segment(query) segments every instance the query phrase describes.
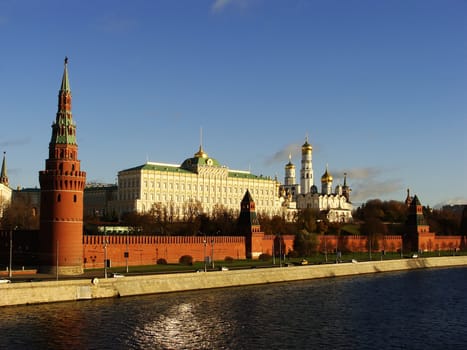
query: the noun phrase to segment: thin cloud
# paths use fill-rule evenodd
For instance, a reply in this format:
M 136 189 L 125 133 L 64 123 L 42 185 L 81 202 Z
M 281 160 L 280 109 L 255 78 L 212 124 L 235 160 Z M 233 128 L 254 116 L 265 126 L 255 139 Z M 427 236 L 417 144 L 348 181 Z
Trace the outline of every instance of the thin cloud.
M 372 198 L 383 198 L 392 195 L 399 194 L 404 185 L 400 179 L 393 179 L 389 180 L 374 181 L 370 180 L 366 182 L 360 182 L 353 184 L 355 185 L 349 184 L 352 190 L 351 201 L 357 203 L 366 201 Z M 401 201 L 406 198 L 392 198 Z
M 298 154 L 301 146 L 297 144 L 291 144 L 287 145 L 278 151 L 270 157 L 269 158 L 265 160 L 265 164 L 268 165 L 273 165 L 279 162 L 284 162 L 284 165 L 288 160 L 290 154 L 293 158 Z
M 346 170 L 342 170 L 336 171 L 336 174 L 342 174 L 347 173 L 347 176 L 355 180 L 359 180 L 371 178 L 374 178 L 378 176 L 383 173 L 383 170 L 381 169 L 376 168 L 372 167 L 365 167 L 363 168 L 355 168 Z
M 360 168 L 354 168 L 336 171 L 331 169 L 330 171 L 335 180 L 336 178 L 343 179 L 343 174 L 347 173 L 347 185 L 349 185 L 352 190 L 351 201 L 355 203 L 361 203 L 373 198 L 383 198 L 400 194 L 403 187 L 403 182 L 399 179 L 381 179 L 382 175 L 387 175 L 389 171 L 385 169 L 373 167 L 364 167 Z M 402 200 L 405 198 L 393 198 L 397 200 Z M 336 186 L 339 183 L 335 182 Z
M 231 0 L 216 0 L 212 6 L 211 9 L 211 11 L 215 13 L 223 11 L 226 6 L 233 1 Z
M 234 6 L 239 7 L 243 9 L 247 8 L 253 2 L 255 1 L 251 0 L 215 0 L 211 7 L 211 12 L 214 13 L 219 13 L 223 11 L 228 7 Z

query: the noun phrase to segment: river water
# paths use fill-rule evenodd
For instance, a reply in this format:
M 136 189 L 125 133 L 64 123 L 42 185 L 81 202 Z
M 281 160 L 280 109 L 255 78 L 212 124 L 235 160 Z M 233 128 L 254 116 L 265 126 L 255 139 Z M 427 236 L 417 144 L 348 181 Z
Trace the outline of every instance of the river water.
M 467 342 L 467 268 L 451 268 L 387 273 L 296 282 L 114 299 L 10 307 L 0 308 L 0 349 L 262 349 L 465 349 Z

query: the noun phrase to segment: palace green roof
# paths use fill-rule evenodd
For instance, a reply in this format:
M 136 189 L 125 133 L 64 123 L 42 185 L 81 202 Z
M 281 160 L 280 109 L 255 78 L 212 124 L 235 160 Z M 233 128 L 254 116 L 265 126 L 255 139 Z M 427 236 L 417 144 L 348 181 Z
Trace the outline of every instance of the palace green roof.
M 230 170 L 220 164 L 216 159 L 210 157 L 204 151 L 201 145 L 198 151 L 194 155 L 194 157 L 188 158 L 179 166 L 178 165 L 159 163 L 151 163 L 149 162 L 139 166 L 120 171 L 119 173 L 134 171 L 151 171 L 168 172 L 192 174 L 198 173 L 198 167 L 204 167 L 223 168 L 228 171 L 228 177 L 232 178 L 247 179 L 251 179 L 272 180 L 270 176 L 256 175 L 243 171 Z
M 194 172 L 183 168 L 179 166 L 166 164 L 154 163 L 145 163 L 145 164 L 120 171 L 121 172 L 139 171 L 144 170 L 151 171 L 170 172 L 179 173 L 194 174 Z M 229 170 L 228 173 L 228 177 L 234 178 L 247 179 L 253 179 L 272 180 L 270 176 L 257 175 L 241 171 Z

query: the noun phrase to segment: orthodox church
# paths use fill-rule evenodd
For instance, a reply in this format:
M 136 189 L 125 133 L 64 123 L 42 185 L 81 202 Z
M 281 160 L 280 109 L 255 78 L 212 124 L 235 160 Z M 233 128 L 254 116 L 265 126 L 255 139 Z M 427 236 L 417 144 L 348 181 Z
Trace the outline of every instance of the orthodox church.
M 352 221 L 352 211 L 353 207 L 350 201 L 350 194 L 351 190 L 347 183 L 346 174 L 344 174 L 344 184 L 336 186 L 333 192 L 333 178 L 327 167 L 321 178 L 321 192 L 314 183 L 314 178 L 312 162 L 312 148 L 307 138 L 301 149 L 302 159 L 301 158 L 300 184 L 296 183 L 296 177 L 295 166 L 291 160 L 291 156 L 289 156 L 289 161 L 285 166 L 285 172 L 284 185 L 281 186 L 281 194 L 286 200 L 285 204 L 291 207 L 295 206 L 299 210 L 309 208 L 318 210 L 325 215 L 330 222 L 348 222 Z

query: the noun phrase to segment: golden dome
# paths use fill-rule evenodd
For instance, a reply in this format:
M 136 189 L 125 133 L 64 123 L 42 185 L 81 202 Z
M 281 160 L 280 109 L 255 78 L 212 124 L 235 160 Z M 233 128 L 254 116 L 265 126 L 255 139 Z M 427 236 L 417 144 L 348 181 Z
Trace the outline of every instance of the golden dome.
M 302 146 L 302 151 L 303 153 L 308 151 L 312 151 L 312 147 L 308 142 L 307 140 Z
M 333 179 L 332 175 L 328 172 L 328 168 L 326 166 L 326 170 L 325 172 L 321 178 L 321 182 L 324 183 L 330 183 L 334 180 Z

